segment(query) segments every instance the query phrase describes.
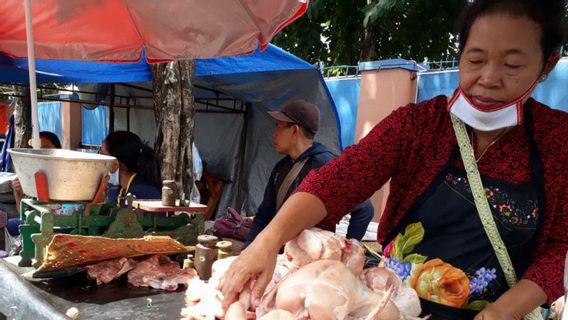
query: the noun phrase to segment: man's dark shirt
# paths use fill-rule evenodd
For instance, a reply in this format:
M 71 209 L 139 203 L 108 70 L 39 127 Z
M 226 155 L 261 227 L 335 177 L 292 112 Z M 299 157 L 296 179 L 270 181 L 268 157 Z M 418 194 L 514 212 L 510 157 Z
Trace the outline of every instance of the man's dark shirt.
M 311 170 L 319 168 L 337 156 L 335 155 L 322 144 L 314 142 L 312 146 L 303 153 L 294 161 L 290 156 L 286 156 L 277 163 L 272 171 L 267 185 L 265 191 L 263 200 L 254 219 L 253 225 L 246 239 L 245 244 L 250 244 L 256 237 L 270 222 L 276 214 L 276 200 L 278 191 L 287 175 L 295 163 L 308 159 L 300 172 L 296 178 L 292 183 L 284 199 L 286 200 L 300 184 L 304 178 Z M 369 216 L 369 222 L 373 215 L 373 207 L 368 199 L 353 209 L 351 213 L 352 216 L 362 214 Z

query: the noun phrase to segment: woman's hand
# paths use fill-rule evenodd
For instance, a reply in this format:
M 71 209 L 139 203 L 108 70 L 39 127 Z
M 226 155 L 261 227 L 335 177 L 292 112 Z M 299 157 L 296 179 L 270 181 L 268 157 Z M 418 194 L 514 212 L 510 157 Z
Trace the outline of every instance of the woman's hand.
M 508 290 L 494 302 L 478 313 L 474 320 L 490 320 L 494 319 L 499 320 L 519 320 L 536 308 L 546 302 L 547 297 L 543 290 L 535 283 L 530 280 L 525 279 L 521 279 L 515 286 Z
M 11 185 L 13 190 L 19 194 L 23 194 L 23 190 L 21 186 L 20 182 L 18 178 L 16 178 L 12 180 Z
M 252 285 L 251 292 L 251 297 L 253 308 L 257 307 L 268 284 L 272 278 L 274 271 L 278 252 L 284 244 L 298 235 L 301 231 L 314 226 L 328 214 L 322 201 L 314 195 L 299 191 L 288 198 L 271 222 L 239 256 L 232 264 L 221 279 L 219 289 L 224 296 L 223 309 L 227 310 L 228 306 L 237 300 L 239 293 L 248 286 Z M 309 211 L 310 215 L 302 214 Z
M 13 194 L 15 199 L 16 204 L 16 208 L 19 212 L 20 208 L 20 205 L 21 201 L 24 196 L 24 193 L 20 182 L 18 178 L 16 176 L 16 178 L 12 180 L 11 185 L 13 190 Z
M 226 311 L 230 304 L 238 300 L 239 295 L 245 287 L 252 285 L 251 292 L 251 297 L 253 308 L 257 307 L 264 292 L 266 287 L 272 278 L 275 268 L 278 251 L 280 249 L 272 250 L 268 246 L 264 245 L 262 239 L 257 238 L 239 255 L 221 279 L 219 289 L 222 293 L 224 297 L 222 309 Z

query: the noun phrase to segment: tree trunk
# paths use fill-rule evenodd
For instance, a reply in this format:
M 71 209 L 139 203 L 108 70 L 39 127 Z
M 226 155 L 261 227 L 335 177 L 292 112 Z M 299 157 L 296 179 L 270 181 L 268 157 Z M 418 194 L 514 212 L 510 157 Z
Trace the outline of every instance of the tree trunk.
M 156 123 L 156 132 L 155 151 L 161 164 L 161 174 L 163 180 L 175 180 L 180 191 L 185 193 L 185 198 L 190 199 L 191 191 L 193 184 L 192 147 L 194 122 L 194 101 L 192 92 L 193 88 L 192 84 L 195 64 L 193 60 L 156 64 L 152 66 L 155 117 Z
M 15 92 L 18 97 L 15 98 L 14 121 L 15 133 L 14 148 L 30 148 L 29 141 L 32 136 L 31 109 L 31 100 L 29 87 L 17 86 L 13 86 Z
M 373 23 L 369 23 L 365 28 L 364 33 L 364 37 L 361 45 L 360 58 L 360 62 L 371 61 L 376 60 L 377 55 L 376 52 L 376 47 L 375 43 L 376 43 L 374 27 L 375 27 Z
M 364 28 L 364 36 L 361 45 L 360 58 L 359 62 L 374 61 L 376 56 L 375 35 L 373 29 L 374 23 L 369 21 L 367 25 Z M 371 0 L 366 0 L 368 7 L 373 1 Z

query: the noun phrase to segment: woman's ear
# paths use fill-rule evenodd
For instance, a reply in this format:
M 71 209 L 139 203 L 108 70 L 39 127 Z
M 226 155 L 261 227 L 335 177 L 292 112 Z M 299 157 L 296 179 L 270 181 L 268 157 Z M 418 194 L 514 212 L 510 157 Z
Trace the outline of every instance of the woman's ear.
M 542 74 L 543 80 L 544 81 L 548 76 L 548 75 L 554 68 L 558 62 L 560 58 L 560 54 L 559 51 L 554 51 L 550 56 L 546 62 L 544 66 Z

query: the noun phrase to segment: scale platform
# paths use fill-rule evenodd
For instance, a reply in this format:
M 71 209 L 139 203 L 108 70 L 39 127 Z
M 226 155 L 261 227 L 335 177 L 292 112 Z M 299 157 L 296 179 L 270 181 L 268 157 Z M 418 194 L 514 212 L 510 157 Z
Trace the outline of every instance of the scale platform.
M 133 208 L 152 213 L 173 212 L 188 212 L 196 214 L 202 214 L 206 212 L 208 206 L 198 203 L 190 202 L 189 206 L 164 206 L 161 200 L 157 199 L 152 199 L 148 200 L 133 200 Z

